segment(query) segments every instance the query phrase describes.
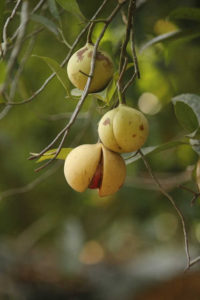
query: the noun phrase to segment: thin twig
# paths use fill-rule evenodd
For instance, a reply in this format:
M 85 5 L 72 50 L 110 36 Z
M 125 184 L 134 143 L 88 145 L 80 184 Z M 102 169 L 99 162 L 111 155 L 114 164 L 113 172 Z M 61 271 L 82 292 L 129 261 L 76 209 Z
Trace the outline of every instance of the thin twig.
M 129 2 L 128 13 L 128 17 L 125 23 L 126 23 L 126 32 L 124 41 L 122 44 L 122 46 L 120 54 L 119 71 L 119 75 L 120 79 L 118 82 L 118 89 L 119 101 L 123 103 L 125 103 L 125 97 L 124 93 L 126 89 L 122 88 L 122 78 L 126 70 L 124 67 L 127 63 L 126 59 L 126 49 L 130 39 L 130 36 L 133 23 L 133 15 L 136 7 L 135 2 L 134 0 L 130 0 Z M 132 79 L 133 81 L 133 78 Z
M 119 70 L 119 75 L 121 72 L 123 67 L 124 61 L 124 59 L 126 55 L 126 50 L 128 43 L 130 39 L 130 35 L 131 29 L 132 19 L 134 7 L 134 1 L 132 0 L 130 0 L 128 10 L 128 18 L 126 28 L 126 32 L 124 41 L 123 41 L 120 55 Z
M 129 80 L 125 85 L 122 90 L 123 95 L 128 88 L 134 81 L 136 77 L 136 73 L 135 71 Z
M 31 14 L 34 14 L 43 4 L 46 0 L 40 0 L 36 6 L 35 6 L 31 12 Z
M 25 41 L 30 38 L 31 38 L 41 32 L 44 31 L 44 27 L 39 27 L 39 28 L 35 30 L 29 34 L 26 35 L 23 41 Z
M 13 80 L 12 80 L 10 89 L 9 96 L 6 96 L 4 92 L 4 96 L 6 97 L 8 103 L 12 100 L 15 94 L 17 86 L 18 80 L 24 68 L 26 62 L 32 51 L 34 44 L 34 36 L 30 41 L 28 46 L 22 59 L 19 65 L 19 67 L 17 71 Z M 10 110 L 12 107 L 11 105 L 7 104 L 1 112 L 0 115 L 0 120 L 4 118 Z
M 135 38 L 134 21 L 136 9 L 136 0 L 135 0 L 133 4 L 134 5 L 132 17 L 131 26 L 131 47 L 133 59 L 135 73 L 136 73 L 138 79 L 140 79 L 140 72 L 139 68 L 138 61 L 136 53 L 135 44 Z
M 44 31 L 44 27 L 37 27 L 39 28 L 35 30 L 29 34 L 28 34 L 23 38 L 23 42 L 24 42 L 30 38 L 31 38 L 41 32 Z M 10 38 L 10 42 L 12 43 L 16 36 L 16 34 L 17 34 L 20 27 L 18 27 L 18 28 L 15 32 L 13 36 Z
M 36 186 L 45 180 L 45 179 L 54 174 L 61 165 L 61 164 L 59 161 L 58 163 L 53 166 L 53 167 L 49 169 L 44 173 L 31 182 L 26 185 L 22 187 L 12 189 L 8 190 L 5 191 L 0 194 L 0 201 L 5 198 L 25 193 L 31 190 Z
M 195 191 L 185 186 L 181 185 L 180 184 L 179 188 L 183 189 L 195 195 L 197 195 L 198 194 L 199 196 L 199 192 L 195 192 Z
M 12 80 L 10 92 L 9 97 L 9 99 L 13 99 L 13 98 L 15 94 L 19 78 L 21 74 L 22 73 L 25 66 L 26 62 L 30 56 L 34 46 L 35 42 L 35 36 L 33 36 L 31 40 L 30 40 L 23 56 L 19 64 L 19 67 L 17 71 L 13 80 Z
M 67 48 L 71 49 L 72 47 L 67 41 L 65 37 L 62 29 L 60 28 L 58 28 L 58 32 L 60 33 L 62 40 L 61 41 L 65 46 L 66 44 Z
M 134 31 L 132 28 L 131 41 L 131 46 L 133 58 L 134 67 L 135 71 L 136 74 L 138 79 L 140 79 L 140 72 L 139 68 L 138 61 L 136 53 L 135 44 Z
M 30 15 L 33 15 L 43 4 L 46 0 L 42 0 L 37 4 L 36 5 L 34 9 L 33 7 L 33 9 L 30 13 Z M 19 25 L 19 26 L 14 33 L 10 39 L 10 43 L 11 42 L 15 39 L 18 34 L 19 30 L 21 29 L 21 25 Z
M 28 1 L 24 1 L 22 5 L 21 14 L 21 23 L 20 21 L 21 28 L 18 34 L 16 42 L 11 54 L 7 65 L 7 69 L 6 78 L 1 88 L 1 93 L 3 93 L 6 89 L 9 83 L 10 76 L 12 72 L 15 62 L 23 44 L 23 38 L 25 34 L 26 29 L 29 18 L 29 14 L 28 9 L 29 2 Z M 10 104 L 9 102 L 8 104 Z
M 178 214 L 182 224 L 183 233 L 184 235 L 185 251 L 187 259 L 187 264 L 186 268 L 188 269 L 190 266 L 190 257 L 188 241 L 188 237 L 186 229 L 185 221 L 183 216 L 181 212 L 174 201 L 171 195 L 170 195 L 164 190 L 159 181 L 153 172 L 148 162 L 148 161 L 141 150 L 140 148 L 139 152 L 146 167 L 148 171 L 155 183 L 158 187 L 161 193 L 167 198 L 168 198 L 172 205 L 175 209 L 177 213 Z
M 124 59 L 124 64 L 120 74 L 119 73 L 119 78 L 117 83 L 118 91 L 119 102 L 122 103 L 124 103 L 125 105 L 126 101 L 124 95 L 122 92 L 122 81 L 121 83 L 124 73 L 125 73 L 128 61 L 128 59 L 126 56 Z
M 10 110 L 12 106 L 10 105 L 6 105 L 0 113 L 0 120 L 1 120 L 7 115 Z
M 140 74 L 138 62 L 135 47 L 135 43 L 134 19 L 136 11 L 136 0 L 132 0 L 132 5 L 129 6 L 129 19 L 127 19 L 125 14 L 122 10 L 122 19 L 124 23 L 130 30 L 130 32 L 127 32 L 126 30 L 126 35 L 129 34 L 129 40 L 131 37 L 131 47 L 133 60 L 134 66 L 134 72 L 130 79 L 128 81 L 123 88 L 122 91 L 123 98 L 125 98 L 125 96 L 124 95 L 129 86 L 135 81 L 136 77 L 140 78 Z M 131 2 L 130 3 L 131 5 Z
M 14 17 L 20 4 L 22 1 L 23 0 L 18 0 L 11 14 L 7 19 L 4 26 L 3 31 L 3 35 L 4 49 L 4 53 L 3 53 L 5 56 L 7 49 L 7 29 L 10 22 Z
M 198 197 L 200 197 L 200 192 L 193 191 L 193 190 L 185 186 L 181 185 L 180 184 L 179 188 L 183 189 L 193 194 L 193 197 L 191 201 L 191 205 L 192 207 L 195 203 Z
M 91 23 L 88 30 L 87 39 L 87 43 L 93 44 L 92 39 L 92 34 L 95 24 L 96 23 Z
M 37 96 L 42 92 L 49 82 L 53 79 L 56 74 L 54 71 L 44 82 L 41 87 L 32 94 L 29 98 L 24 100 L 20 102 L 14 102 L 8 103 L 11 105 L 20 105 L 25 104 L 30 102 Z M 91 21 L 88 22 L 88 23 L 82 30 L 77 37 L 72 45 L 70 50 L 65 58 L 60 65 L 62 67 L 67 63 L 71 56 L 75 48 L 82 37 L 88 29 L 91 23 Z M 91 20 L 95 19 L 102 10 L 108 1 L 109 0 L 104 0 L 100 7 L 98 9 L 95 13 L 91 19 Z
M 198 262 L 200 262 L 200 256 L 199 256 L 194 259 L 190 261 L 190 267 L 197 263 Z M 187 269 L 186 268 L 186 270 L 187 270 Z

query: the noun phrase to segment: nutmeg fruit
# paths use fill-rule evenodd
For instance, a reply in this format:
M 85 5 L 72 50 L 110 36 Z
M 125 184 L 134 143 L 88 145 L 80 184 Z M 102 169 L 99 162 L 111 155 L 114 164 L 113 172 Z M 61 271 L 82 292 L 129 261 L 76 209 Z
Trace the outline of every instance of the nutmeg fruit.
M 67 181 L 70 186 L 75 190 L 79 192 L 84 192 L 87 188 L 94 189 L 98 189 L 100 197 L 107 196 L 113 194 L 118 191 L 123 184 L 125 179 L 126 173 L 126 167 L 123 158 L 118 154 L 111 151 L 104 147 L 103 143 L 98 143 L 96 144 L 89 144 L 81 145 L 73 149 L 68 155 L 65 161 L 64 168 L 64 174 Z
M 86 83 L 88 79 L 88 75 L 90 74 L 91 63 L 94 47 L 92 43 L 86 43 L 86 45 L 73 54 L 70 59 L 67 66 L 67 70 L 68 76 L 73 85 L 79 89 L 84 90 Z M 112 78 L 114 70 L 112 61 L 109 55 L 102 51 L 98 50 L 96 56 L 94 73 L 89 90 L 89 93 L 92 93 L 100 91 L 104 89 Z
M 149 130 L 148 122 L 145 116 L 139 111 L 126 105 L 120 104 L 118 107 L 107 112 L 101 119 L 98 126 L 98 131 L 101 141 L 107 148 L 111 150 L 119 153 L 123 153 L 135 151 L 141 148 L 141 147 L 145 142 L 147 138 Z

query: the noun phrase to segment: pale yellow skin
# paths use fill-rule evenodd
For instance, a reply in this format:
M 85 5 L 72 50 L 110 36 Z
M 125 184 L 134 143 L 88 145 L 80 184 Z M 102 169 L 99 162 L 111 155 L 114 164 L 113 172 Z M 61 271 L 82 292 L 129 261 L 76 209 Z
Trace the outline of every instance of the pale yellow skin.
M 65 161 L 64 170 L 64 174 L 67 181 L 70 186 L 75 190 L 79 192 L 81 192 L 85 191 L 88 187 L 94 175 L 100 160 L 101 156 L 101 146 L 100 144 L 96 144 L 92 145 L 87 144 L 85 145 L 81 145 L 73 149 L 68 155 Z
M 103 177 L 101 186 L 99 190 L 99 195 L 102 197 L 107 196 L 113 194 L 118 191 L 123 184 L 126 176 L 126 168 L 125 163 L 123 159 L 120 155 L 109 150 L 105 147 L 102 144 L 103 158 Z
M 196 181 L 198 186 L 199 192 L 200 190 L 200 158 L 197 163 L 196 170 Z
M 94 46 L 91 44 L 87 43 L 84 47 L 80 49 L 72 55 L 68 63 L 67 68 L 68 77 L 74 86 L 81 90 L 84 90 L 86 83 L 88 79 L 88 75 L 90 74 L 91 63 Z M 98 92 L 104 89 L 112 78 L 114 70 L 112 61 L 110 57 L 104 52 L 98 50 L 95 63 L 95 67 L 93 76 L 89 90 L 90 93 Z M 79 72 L 82 71 L 83 73 Z M 82 74 L 85 73 L 86 75 Z
M 65 161 L 64 170 L 64 174 L 67 181 L 70 186 L 75 190 L 79 192 L 85 191 L 89 186 L 92 179 L 102 158 L 103 160 L 103 173 L 101 185 L 99 188 L 99 195 L 102 197 L 110 195 L 115 193 L 123 185 L 126 175 L 126 167 L 123 158 L 118 154 L 111 151 L 107 149 L 100 143 L 91 145 L 88 144 L 79 146 L 72 150 L 68 155 Z
M 98 130 L 99 136 L 103 144 L 109 149 L 115 152 L 122 153 L 126 153 L 134 151 L 140 149 L 145 142 L 147 138 L 149 130 L 148 122 L 144 115 L 139 111 L 130 107 L 121 104 L 116 108 L 106 113 L 101 119 L 99 123 Z

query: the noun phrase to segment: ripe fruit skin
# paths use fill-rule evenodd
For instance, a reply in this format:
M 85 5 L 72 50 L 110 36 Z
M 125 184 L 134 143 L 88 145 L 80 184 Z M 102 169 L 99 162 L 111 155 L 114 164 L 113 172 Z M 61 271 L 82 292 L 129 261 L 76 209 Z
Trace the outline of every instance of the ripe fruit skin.
M 91 43 L 87 43 L 84 47 L 80 49 L 72 55 L 68 63 L 67 68 L 68 77 L 74 86 L 81 90 L 84 90 L 86 83 L 88 79 L 87 75 L 90 73 L 91 61 L 94 47 Z M 97 51 L 94 73 L 89 90 L 89 93 L 92 93 L 100 91 L 104 89 L 112 78 L 114 70 L 112 61 L 110 57 L 106 53 L 101 51 Z M 79 71 L 83 71 L 86 75 L 85 75 Z
M 82 192 L 87 189 L 94 175 L 100 160 L 101 156 L 101 148 L 100 144 L 96 144 L 94 145 L 82 145 L 75 148 L 69 153 L 65 161 L 64 172 L 67 181 L 70 186 L 74 189 L 79 192 Z
M 196 181 L 198 186 L 199 192 L 200 190 L 200 158 L 197 163 L 196 170 Z
M 101 186 L 99 190 L 99 194 L 101 197 L 113 194 L 120 189 L 120 188 L 123 184 L 126 176 L 126 167 L 123 159 L 120 155 L 109 150 L 103 145 L 102 144 L 103 158 L 103 175 L 102 182 Z
M 99 123 L 98 130 L 99 136 L 103 144 L 109 149 L 116 152 L 121 153 L 131 152 L 140 149 L 145 142 L 148 135 L 149 129 L 148 122 L 144 115 L 139 111 L 125 105 L 120 104 L 117 108 L 107 112 L 101 119 Z
M 75 190 L 79 192 L 82 192 L 89 188 L 93 189 L 98 188 L 99 190 L 99 196 L 104 197 L 115 193 L 122 186 L 125 179 L 126 173 L 126 167 L 123 158 L 118 154 L 111 151 L 104 147 L 104 145 L 100 143 L 91 145 L 88 144 L 79 146 L 72 150 L 68 155 L 65 161 L 64 170 L 64 174 L 67 181 L 70 186 Z

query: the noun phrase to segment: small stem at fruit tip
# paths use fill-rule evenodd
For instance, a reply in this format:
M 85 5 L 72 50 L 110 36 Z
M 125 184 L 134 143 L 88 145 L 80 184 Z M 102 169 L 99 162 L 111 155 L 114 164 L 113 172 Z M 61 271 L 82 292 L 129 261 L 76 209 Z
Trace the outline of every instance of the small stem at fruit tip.
M 94 76 L 92 76 L 88 74 L 87 74 L 81 70 L 79 70 L 79 72 L 87 77 L 93 78 L 92 77 Z
M 88 30 L 87 39 L 87 43 L 89 43 L 93 45 L 92 38 L 93 28 L 94 30 L 95 23 L 91 23 Z
M 94 23 L 107 23 L 108 22 L 107 19 L 94 19 L 96 20 L 92 20 L 89 22 Z

